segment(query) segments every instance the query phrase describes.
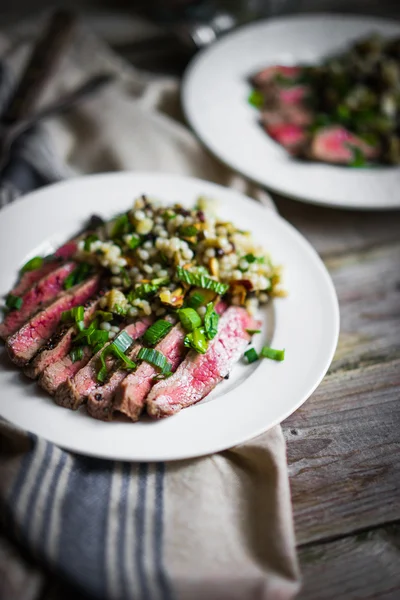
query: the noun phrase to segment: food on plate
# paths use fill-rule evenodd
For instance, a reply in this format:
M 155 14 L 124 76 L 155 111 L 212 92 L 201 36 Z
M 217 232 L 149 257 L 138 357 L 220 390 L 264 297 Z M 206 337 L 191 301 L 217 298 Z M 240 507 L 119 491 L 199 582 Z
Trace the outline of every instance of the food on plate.
M 143 195 L 135 200 L 131 209 L 106 222 L 93 216 L 84 232 L 47 257 L 33 257 L 22 267 L 19 280 L 6 299 L 5 316 L 0 328 L 10 358 L 53 397 L 58 405 L 72 409 L 85 405 L 89 416 L 109 421 L 118 412 L 136 422 L 144 412 L 155 418 L 168 416 L 203 399 L 226 377 L 241 357 L 248 363 L 264 357 L 282 361 L 282 351 L 264 348 L 259 355 L 253 348 L 245 351 L 253 336 L 261 331 L 256 315 L 259 306 L 284 293 L 280 286 L 280 269 L 273 264 L 268 254 L 254 243 L 251 234 L 217 217 L 215 203 L 200 197 L 193 209 L 187 210 L 179 204 L 166 206 Z
M 248 101 L 260 111 L 260 121 L 266 132 L 292 155 L 300 158 L 356 167 L 362 167 L 374 164 L 400 165 L 400 38 L 383 39 L 375 34 L 356 42 L 345 52 L 327 58 L 322 64 L 293 66 L 277 65 L 268 66 L 257 73 L 250 79 L 253 87 Z

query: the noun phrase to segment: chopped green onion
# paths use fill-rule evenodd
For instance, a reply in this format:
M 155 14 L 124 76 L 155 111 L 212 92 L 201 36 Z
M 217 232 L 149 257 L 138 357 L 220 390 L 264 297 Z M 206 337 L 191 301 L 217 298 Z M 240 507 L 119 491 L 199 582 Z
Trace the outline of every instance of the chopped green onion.
M 73 363 L 77 362 L 78 361 L 83 359 L 84 353 L 83 348 L 80 346 L 73 348 L 70 353 L 70 357 Z
M 158 287 L 168 284 L 170 280 L 169 279 L 168 277 L 159 277 L 161 278 L 156 278 L 151 280 L 151 284 L 154 285 Z
M 151 283 L 145 283 L 136 287 L 129 293 L 127 297 L 129 302 L 132 303 L 135 299 L 142 298 L 142 299 L 153 294 L 158 290 L 159 286 Z
M 111 321 L 113 318 L 113 313 L 108 311 L 98 310 L 95 313 L 94 317 L 97 318 L 102 321 L 105 322 Z
M 111 231 L 111 238 L 115 238 L 122 237 L 122 235 L 128 232 L 130 224 L 128 216 L 125 212 L 123 214 L 117 217 L 114 223 L 113 227 Z
M 61 319 L 63 322 L 67 322 L 71 321 L 80 322 L 83 320 L 84 316 L 84 307 L 82 306 L 78 306 L 66 311 L 63 311 L 61 315 Z
M 262 356 L 260 357 L 267 358 L 278 361 L 283 361 L 285 357 L 285 350 L 279 350 L 265 346 L 261 349 L 260 356 Z
M 214 306 L 212 302 L 207 304 L 206 311 L 204 318 L 204 324 L 205 334 L 208 339 L 212 339 L 216 336 L 218 331 L 219 315 L 215 312 Z
M 140 245 L 141 241 L 140 237 L 134 234 L 132 234 L 127 244 L 130 250 L 131 248 L 132 250 L 136 248 Z
M 191 348 L 197 352 L 201 354 L 206 354 L 208 347 L 208 342 L 205 336 L 204 328 L 197 328 L 192 332 L 186 335 L 184 341 L 184 345 Z
M 118 304 L 115 304 L 112 309 L 112 311 L 113 313 L 121 316 L 125 316 L 127 313 L 127 308 L 125 308 L 122 306 Z
M 184 328 L 188 332 L 190 332 L 199 327 L 200 327 L 202 322 L 200 317 L 196 311 L 192 308 L 184 308 L 179 310 L 178 311 L 178 315 L 181 322 Z
M 20 297 L 10 294 L 6 297 L 6 306 L 11 310 L 16 309 L 14 310 L 19 310 L 21 307 L 23 303 L 23 299 Z
M 250 334 L 251 335 L 257 334 L 261 333 L 261 330 L 259 329 L 246 329 L 246 332 Z
M 114 341 L 104 348 L 99 357 L 100 361 L 101 367 L 97 374 L 97 379 L 100 383 L 105 381 L 108 371 L 106 363 L 106 357 L 111 354 L 120 359 L 123 363 L 123 368 L 128 369 L 132 369 L 136 368 L 136 364 L 126 356 L 125 352 L 129 348 L 133 341 L 133 340 L 126 331 L 120 332 L 114 340 Z
M 178 266 L 176 273 L 177 278 L 181 281 L 188 284 L 205 289 L 209 289 L 215 292 L 220 295 L 222 295 L 229 289 L 229 285 L 216 281 L 202 274 L 198 273 L 191 272 L 186 270 L 182 267 Z
M 104 345 L 109 339 L 109 332 L 104 330 L 100 330 L 98 329 L 93 331 L 93 332 L 90 336 L 90 343 L 91 345 L 95 345 L 99 344 Z
M 90 234 L 89 236 L 85 238 L 84 247 L 84 251 L 89 252 L 90 252 L 91 244 L 99 239 L 97 235 L 95 234 Z
M 171 371 L 172 366 L 167 360 L 164 354 L 154 349 L 144 348 L 144 347 L 139 350 L 138 359 L 143 360 L 147 362 L 160 369 L 161 373 L 168 376 Z
M 83 331 L 85 329 L 85 325 L 84 321 L 77 321 L 76 324 L 78 331 Z
M 23 273 L 27 271 L 31 271 L 40 268 L 43 264 L 44 259 L 42 257 L 36 256 L 31 259 L 25 263 L 21 269 L 22 274 Z
M 122 278 L 122 282 L 124 286 L 128 288 L 129 287 L 131 286 L 131 281 L 128 273 L 126 269 L 125 268 L 121 268 L 120 273 L 120 277 Z
M 258 360 L 259 358 L 259 357 L 255 349 L 253 348 L 251 348 L 245 352 L 244 355 L 247 359 L 248 363 L 252 363 Z
M 173 326 L 170 322 L 166 321 L 167 320 L 159 319 L 148 328 L 143 337 L 143 342 L 149 345 L 154 345 L 158 343 L 170 331 Z
M 195 292 L 189 297 L 187 301 L 187 305 L 191 308 L 196 309 L 200 307 L 203 303 L 205 300 L 205 296 L 199 292 Z
M 352 160 L 349 164 L 349 166 L 354 168 L 358 168 L 366 166 L 366 159 L 361 149 L 355 146 L 349 145 L 349 147 L 351 150 L 353 155 L 353 159 Z
M 253 254 L 252 253 L 245 255 L 244 258 L 249 264 L 256 262 L 259 263 L 264 263 L 265 260 L 263 256 L 261 257 L 257 257 Z
M 91 270 L 91 266 L 87 263 L 80 263 L 67 277 L 64 282 L 64 289 L 68 290 L 79 283 L 83 282 L 87 277 Z
M 188 238 L 192 237 L 197 236 L 198 232 L 197 228 L 192 225 L 188 225 L 190 226 L 181 226 L 179 229 L 179 235 L 182 237 L 188 237 Z
M 264 103 L 264 97 L 262 93 L 259 90 L 253 89 L 250 93 L 248 97 L 248 102 L 253 106 L 258 109 L 262 107 Z

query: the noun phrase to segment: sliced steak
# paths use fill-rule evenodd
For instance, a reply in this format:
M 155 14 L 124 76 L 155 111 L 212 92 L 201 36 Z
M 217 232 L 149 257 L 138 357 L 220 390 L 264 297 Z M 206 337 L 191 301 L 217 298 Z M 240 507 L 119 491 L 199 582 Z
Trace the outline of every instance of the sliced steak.
M 98 360 L 102 350 L 97 353 L 89 361 L 73 378 L 69 378 L 59 387 L 55 396 L 57 404 L 69 408 L 76 409 L 84 402 L 91 392 L 101 385 L 97 380 L 97 374 Z M 124 329 L 134 340 L 142 336 L 151 323 L 151 319 L 147 318 L 143 319 L 132 324 L 127 325 Z M 109 373 L 118 360 L 112 356 L 107 356 L 106 364 Z
M 116 392 L 121 384 L 128 375 L 128 372 L 122 368 L 118 368 L 112 372 L 108 380 L 105 384 L 94 389 L 89 395 L 87 401 L 87 410 L 90 416 L 102 420 L 111 420 L 114 411 L 113 400 Z M 139 351 L 142 346 L 139 344 L 135 344 L 133 348 L 127 354 L 130 359 L 134 361 L 136 358 Z
M 198 354 L 194 351 L 190 351 L 186 358 L 171 377 L 156 384 L 151 390 L 146 402 L 148 415 L 157 418 L 169 416 L 190 405 L 199 401 L 212 391 L 217 384 L 227 375 L 242 355 L 251 337 L 245 329 L 257 329 L 259 325 L 244 308 L 231 306 L 220 319 L 217 336 L 210 343 L 206 354 Z
M 92 351 L 88 346 L 83 349 L 84 353 L 82 359 L 75 362 L 73 362 L 69 354 L 65 354 L 61 359 L 47 366 L 40 375 L 39 380 L 40 386 L 52 395 L 55 395 L 59 387 L 69 378 L 73 378 L 80 370 L 84 368 L 93 355 Z
M 65 358 L 71 349 L 73 337 L 77 334 L 75 325 L 62 325 L 56 332 L 40 350 L 39 352 L 24 370 L 25 374 L 29 377 L 35 379 L 46 369 L 52 365 Z M 84 317 L 85 326 L 87 326 L 99 304 L 99 297 L 87 302 L 85 306 Z
M 6 344 L 9 355 L 13 362 L 20 366 L 25 366 L 29 362 L 55 331 L 60 320 L 61 313 L 74 307 L 83 304 L 98 291 L 100 283 L 100 277 L 96 275 L 90 278 L 86 281 L 65 292 L 46 308 L 35 315 L 20 329 L 15 333 L 9 337 Z
M 308 154 L 308 157 L 321 161 L 337 164 L 348 164 L 352 162 L 354 154 L 353 148 L 359 148 L 366 158 L 373 158 L 376 154 L 378 150 L 367 143 L 343 127 L 339 126 L 331 126 L 318 131 L 313 138 Z
M 119 411 L 125 414 L 134 421 L 138 420 L 144 408 L 146 397 L 155 383 L 154 378 L 158 373 L 158 369 L 146 362 L 142 362 L 135 371 L 131 373 L 123 380 L 121 385 L 117 391 L 114 402 L 114 409 Z M 169 332 L 167 336 L 156 345 L 155 349 L 162 353 L 171 364 L 171 370 L 174 372 L 182 361 L 187 353 L 187 349 L 184 345 L 185 332 L 179 323 Z
M 5 339 L 16 331 L 36 312 L 45 306 L 57 296 L 63 289 L 64 281 L 77 265 L 73 262 L 68 262 L 45 276 L 41 279 L 29 290 L 22 296 L 22 305 L 20 309 L 10 311 L 7 315 L 4 321 L 0 326 L 0 338 Z
M 37 282 L 59 266 L 63 260 L 67 260 L 73 256 L 77 249 L 77 242 L 73 240 L 68 242 L 55 251 L 54 258 L 45 260 L 42 266 L 34 270 L 23 273 L 20 279 L 14 288 L 11 290 L 10 294 L 17 296 L 21 296 Z
M 308 139 L 307 132 L 301 127 L 294 124 L 289 123 L 285 124 L 267 125 L 265 128 L 268 134 L 288 151 L 293 154 L 298 153 L 305 145 Z

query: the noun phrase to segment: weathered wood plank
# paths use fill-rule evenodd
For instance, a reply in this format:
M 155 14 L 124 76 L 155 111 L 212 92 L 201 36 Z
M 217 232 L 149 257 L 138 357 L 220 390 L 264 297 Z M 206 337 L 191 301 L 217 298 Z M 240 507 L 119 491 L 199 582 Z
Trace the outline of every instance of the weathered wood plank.
M 284 422 L 294 514 L 298 543 L 306 543 L 346 534 L 359 529 L 394 521 L 400 519 L 400 359 L 392 362 L 370 366 L 353 371 L 334 373 L 328 376 L 306 404 Z
M 397 600 L 400 596 L 400 528 L 397 524 L 360 534 L 326 544 L 316 544 L 309 547 L 300 548 L 299 553 L 301 568 L 303 575 L 303 586 L 297 600 L 349 600 L 362 599 Z
M 323 258 L 333 254 L 341 254 L 353 251 L 398 241 L 400 230 L 400 212 L 368 212 L 337 210 L 301 203 L 274 195 L 278 209 L 281 215 L 290 222 L 306 236 Z

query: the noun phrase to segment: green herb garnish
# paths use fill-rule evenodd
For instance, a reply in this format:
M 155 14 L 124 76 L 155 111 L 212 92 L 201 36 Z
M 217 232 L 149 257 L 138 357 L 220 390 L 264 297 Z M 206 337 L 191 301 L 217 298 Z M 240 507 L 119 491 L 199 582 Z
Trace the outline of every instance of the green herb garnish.
M 36 256 L 31 259 L 25 263 L 21 269 L 22 274 L 23 273 L 29 271 L 35 270 L 39 268 L 43 265 L 44 260 L 42 257 Z
M 135 363 L 127 357 L 125 353 L 132 344 L 133 340 L 126 331 L 122 331 L 106 348 L 104 348 L 99 357 L 101 367 L 97 374 L 97 380 L 100 382 L 104 382 L 108 371 L 106 363 L 106 357 L 112 354 L 123 362 L 122 368 L 130 370 L 136 368 L 136 363 Z
M 212 339 L 216 336 L 218 331 L 219 315 L 215 312 L 214 306 L 212 302 L 207 304 L 206 311 L 204 318 L 204 326 L 205 334 L 208 339 Z
M 152 346 L 156 345 L 159 341 L 167 335 L 173 326 L 170 322 L 160 319 L 151 325 L 146 331 L 143 337 L 143 340 L 145 344 Z
M 191 332 L 198 327 L 201 327 L 202 321 L 198 313 L 193 308 L 187 307 L 189 308 L 183 308 L 178 311 L 178 316 L 186 332 Z
M 10 294 L 6 297 L 6 302 L 5 302 L 8 309 L 13 310 L 19 310 L 22 306 L 23 302 L 23 298 Z
M 248 97 L 248 103 L 259 110 L 264 104 L 264 97 L 262 93 L 259 90 L 253 89 L 250 93 Z
M 91 244 L 99 239 L 97 235 L 95 234 L 90 234 L 89 236 L 85 238 L 84 247 L 84 251 L 89 252 L 90 252 Z
M 206 338 L 204 329 L 200 327 L 192 331 L 191 333 L 187 334 L 184 340 L 184 346 L 191 348 L 197 352 L 201 354 L 206 354 L 208 347 L 208 341 Z
M 167 360 L 163 353 L 156 350 L 142 347 L 139 351 L 138 355 L 138 359 L 143 360 L 149 363 L 160 370 L 163 375 L 168 376 L 171 374 L 171 370 L 172 366 Z
M 83 282 L 87 277 L 91 271 L 91 266 L 87 263 L 79 263 L 77 267 L 72 271 L 64 281 L 64 289 L 68 290 L 79 283 Z
M 245 352 L 244 355 L 249 363 L 252 363 L 258 360 L 259 358 L 258 354 L 254 348 L 251 348 Z
M 84 353 L 83 347 L 79 346 L 74 348 L 73 348 L 70 353 L 70 357 L 73 363 L 77 362 L 78 361 L 83 359 Z
M 187 270 L 186 271 L 183 267 L 177 266 L 176 277 L 181 281 L 188 284 L 205 289 L 209 289 L 215 292 L 220 295 L 222 295 L 229 289 L 229 285 L 216 281 L 207 276 L 200 273 L 191 272 Z
M 261 357 L 271 359 L 277 361 L 283 361 L 285 357 L 285 350 L 279 350 L 264 346 L 261 350 L 260 355 Z

